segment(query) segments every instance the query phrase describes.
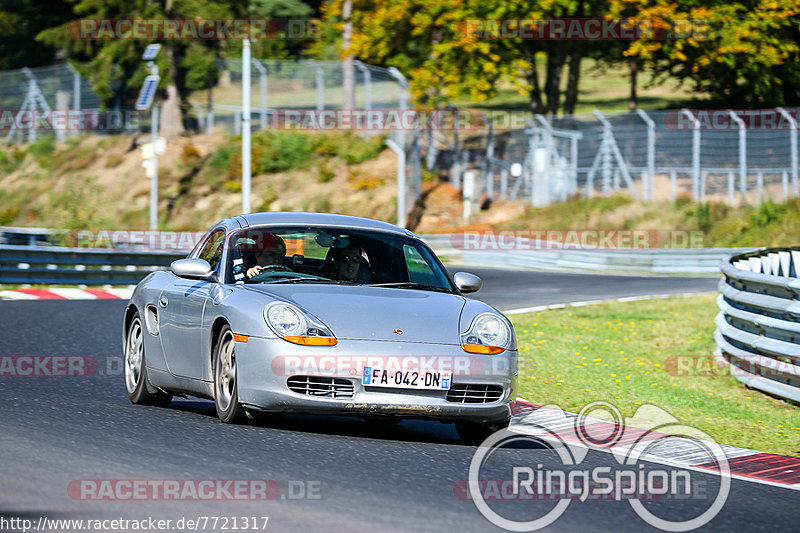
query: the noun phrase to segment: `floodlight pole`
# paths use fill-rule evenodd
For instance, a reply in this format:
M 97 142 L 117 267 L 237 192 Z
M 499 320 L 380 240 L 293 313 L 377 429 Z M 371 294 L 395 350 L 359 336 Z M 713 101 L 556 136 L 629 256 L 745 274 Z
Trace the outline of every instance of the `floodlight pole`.
M 152 172 L 150 198 L 150 229 L 154 231 L 158 229 L 158 157 L 157 153 L 158 123 L 159 118 L 158 111 L 158 104 L 154 101 L 151 107 L 151 120 Z M 151 75 L 158 75 L 158 67 L 152 60 L 149 64 Z
M 242 78 L 243 91 L 242 116 L 242 213 L 251 213 L 251 97 L 250 93 L 251 75 L 251 67 L 250 41 L 246 38 L 243 42 L 243 48 L 242 65 L 243 69 Z

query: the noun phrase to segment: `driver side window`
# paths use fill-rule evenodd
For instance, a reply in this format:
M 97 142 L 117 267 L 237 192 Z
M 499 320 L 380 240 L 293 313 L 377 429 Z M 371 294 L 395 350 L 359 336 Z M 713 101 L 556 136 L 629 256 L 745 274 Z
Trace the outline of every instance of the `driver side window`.
M 198 257 L 207 261 L 211 265 L 212 270 L 216 271 L 221 257 L 225 239 L 225 230 L 219 229 L 212 233 L 204 244 Z

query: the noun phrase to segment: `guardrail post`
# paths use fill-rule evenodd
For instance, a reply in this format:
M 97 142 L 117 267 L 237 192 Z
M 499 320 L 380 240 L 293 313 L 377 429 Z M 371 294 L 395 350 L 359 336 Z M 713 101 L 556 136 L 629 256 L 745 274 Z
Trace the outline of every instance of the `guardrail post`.
M 786 109 L 779 107 L 777 109 L 785 119 L 789 122 L 790 128 L 790 162 L 791 168 L 792 194 L 795 198 L 800 194 L 798 190 L 798 140 L 797 136 L 798 126 L 797 122 Z
M 695 202 L 699 201 L 700 162 L 700 123 L 690 110 L 682 108 L 681 113 L 688 117 L 692 123 L 693 136 L 692 139 L 692 198 Z

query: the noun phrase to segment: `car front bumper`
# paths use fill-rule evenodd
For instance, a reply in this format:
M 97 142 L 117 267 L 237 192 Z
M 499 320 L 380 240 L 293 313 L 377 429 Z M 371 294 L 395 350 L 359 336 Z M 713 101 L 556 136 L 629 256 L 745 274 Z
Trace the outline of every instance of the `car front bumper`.
M 458 346 L 438 344 L 359 340 L 340 340 L 335 347 L 314 347 L 294 345 L 283 340 L 250 337 L 247 343 L 237 343 L 236 348 L 239 400 L 246 408 L 264 412 L 349 415 L 354 416 L 383 416 L 397 418 L 431 419 L 443 421 L 503 422 L 509 418 L 517 387 L 517 351 L 509 350 L 495 356 L 482 356 L 467 354 Z M 447 399 L 447 390 L 426 390 L 362 386 L 361 374 L 364 366 L 372 365 L 408 369 L 419 367 L 452 372 L 451 389 L 463 385 L 489 385 L 503 390 L 498 399 L 485 403 L 461 403 Z M 286 381 L 292 376 L 310 376 L 343 380 L 352 385 L 352 396 L 336 397 L 302 394 L 291 391 Z

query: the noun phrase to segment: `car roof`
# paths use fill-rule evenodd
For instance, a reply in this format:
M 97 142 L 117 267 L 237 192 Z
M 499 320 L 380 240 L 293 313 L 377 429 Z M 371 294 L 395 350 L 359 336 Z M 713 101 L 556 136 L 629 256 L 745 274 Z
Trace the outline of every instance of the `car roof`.
M 342 227 L 357 229 L 374 230 L 416 237 L 411 231 L 389 223 L 367 218 L 345 215 L 325 213 L 303 212 L 261 212 L 239 215 L 232 218 L 241 228 L 265 225 L 300 225 Z

